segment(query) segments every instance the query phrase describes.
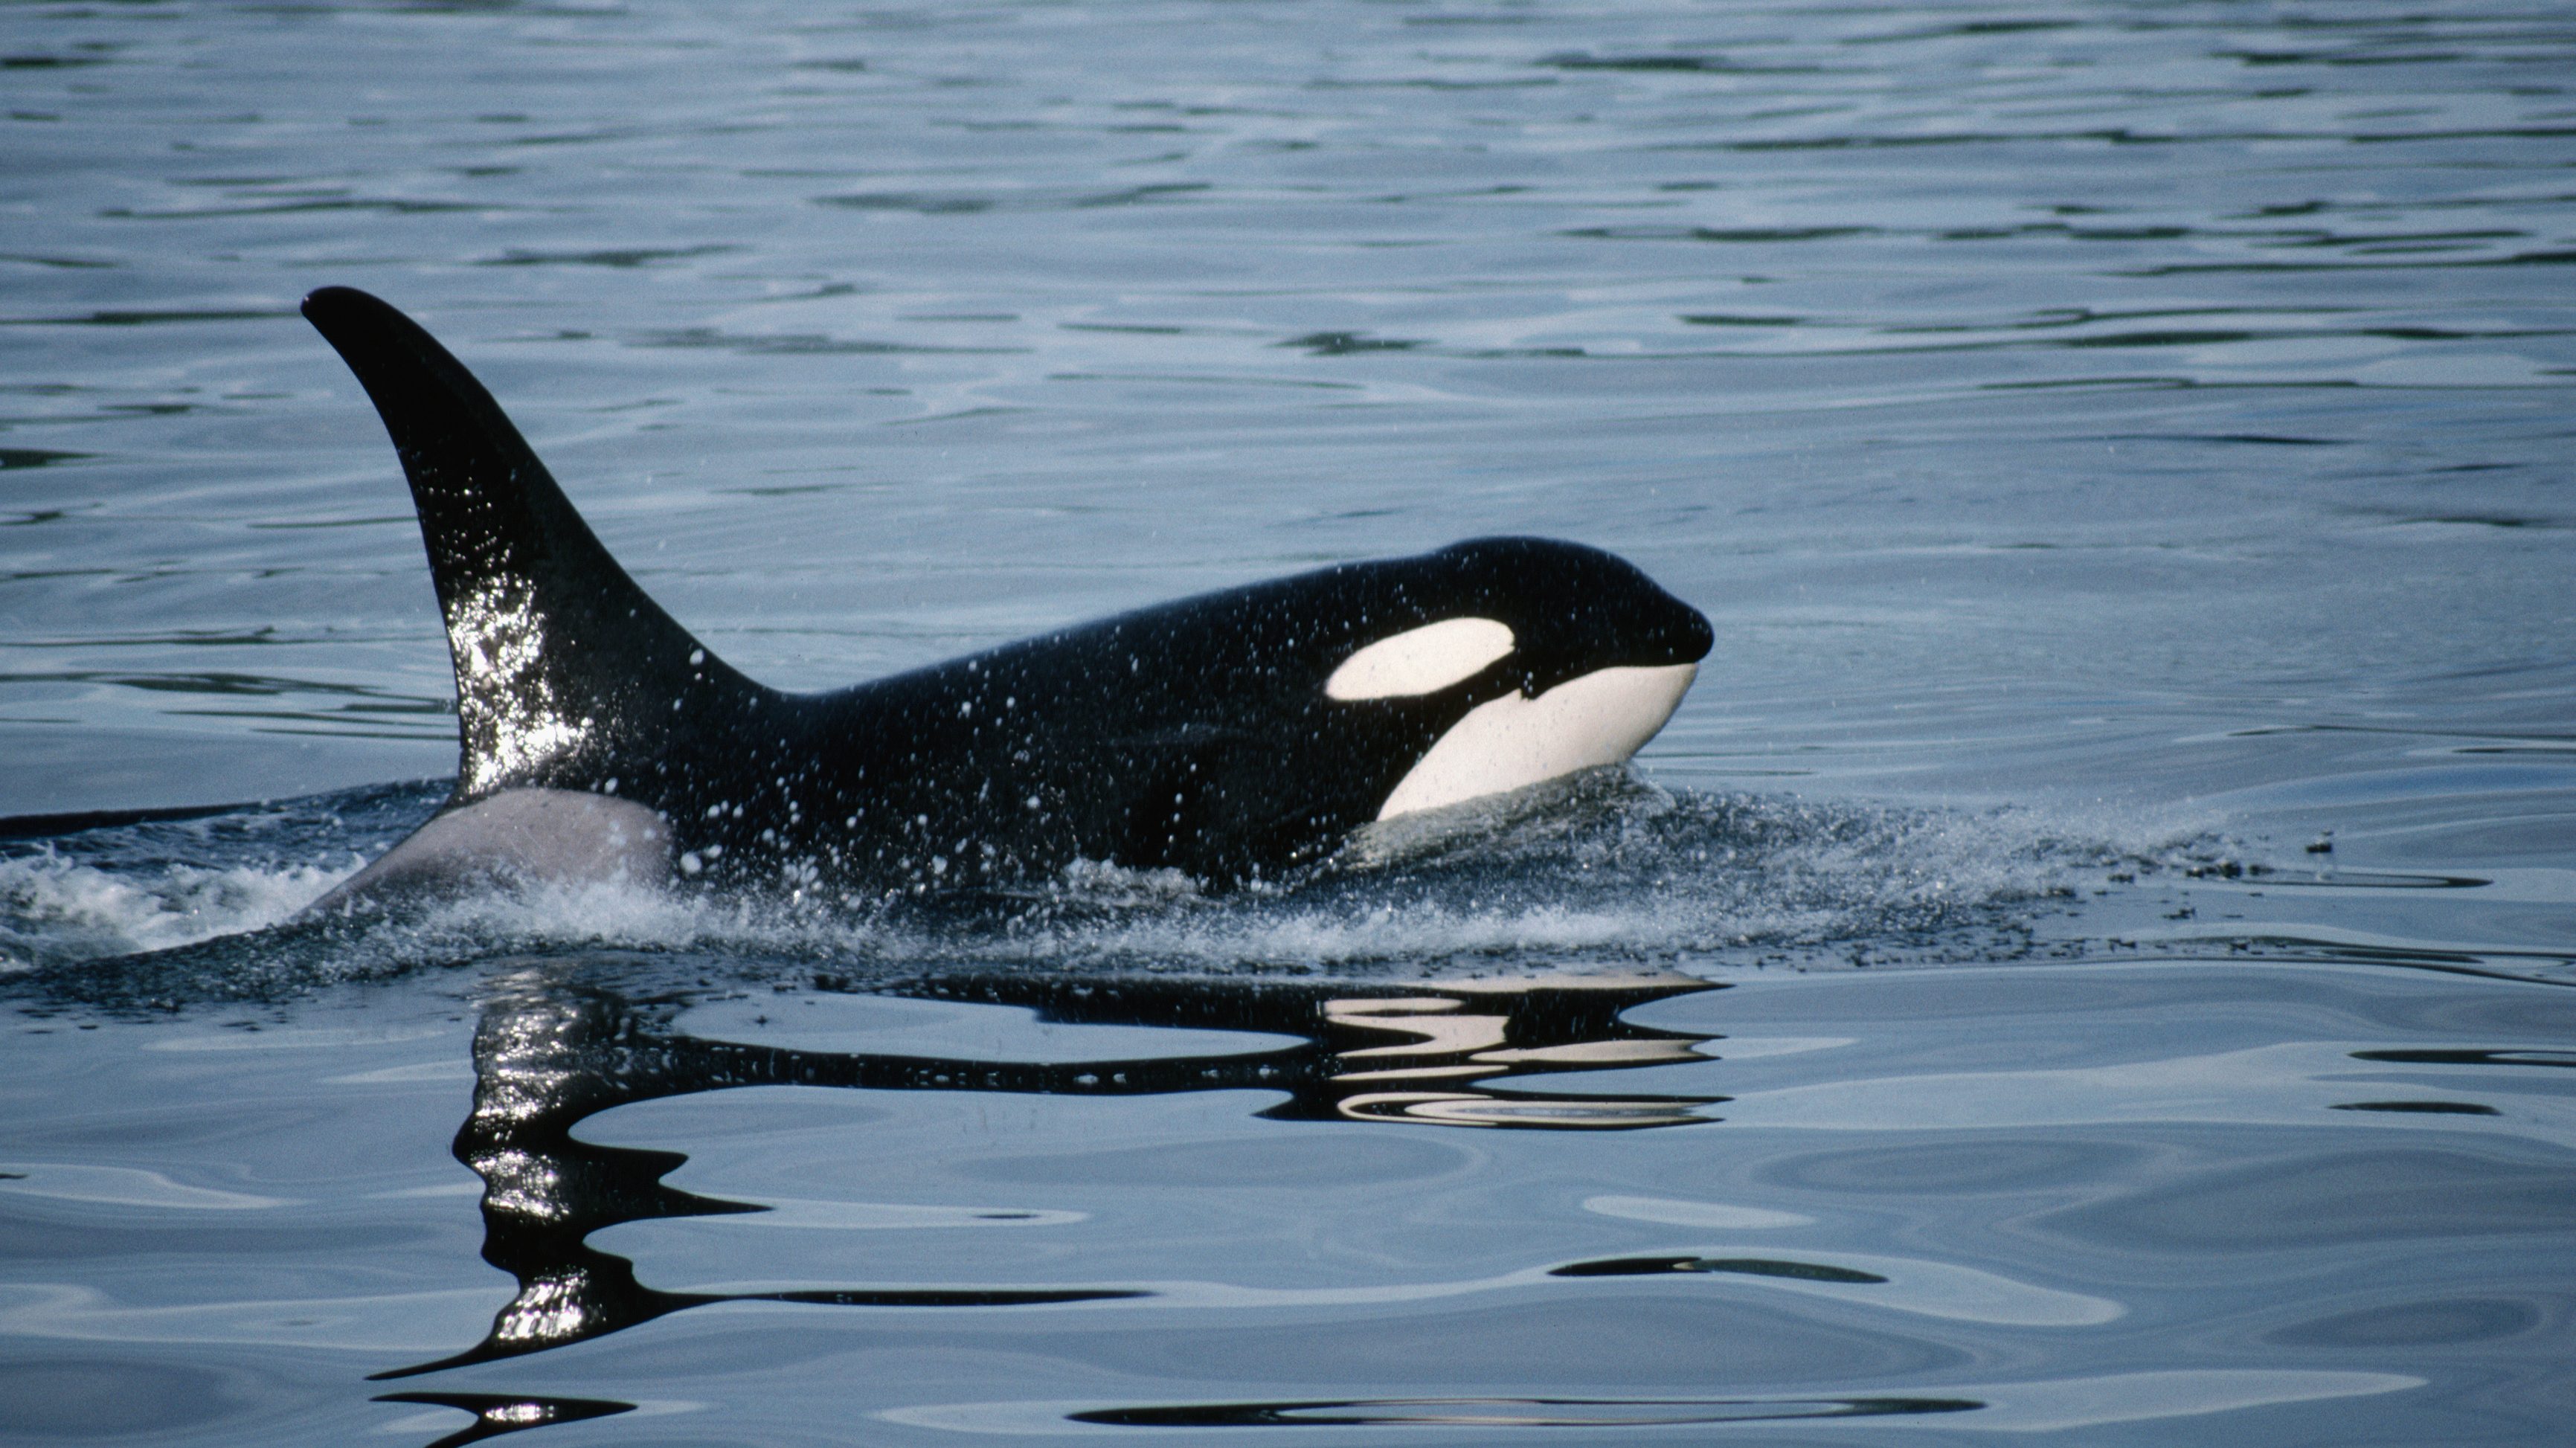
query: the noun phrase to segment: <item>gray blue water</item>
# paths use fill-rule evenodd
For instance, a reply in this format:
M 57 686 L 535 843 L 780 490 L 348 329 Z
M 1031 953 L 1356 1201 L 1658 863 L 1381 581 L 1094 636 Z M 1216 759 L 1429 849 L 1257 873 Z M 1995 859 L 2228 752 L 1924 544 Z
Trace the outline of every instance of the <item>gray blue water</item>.
M 13 1443 L 1168 1443 L 2554 1443 L 2576 1411 L 2576 289 L 2576 19 L 2558 4 L 1560 4 L 1550 0 L 935 6 L 66 3 L 0 6 L 0 1312 L 0 1438 Z M 1513 800 L 1445 837 L 1364 839 L 1332 869 L 1248 894 L 1093 869 L 998 912 L 863 914 L 559 888 L 460 900 L 402 925 L 320 929 L 293 913 L 435 807 L 456 764 L 448 664 L 406 494 L 366 399 L 293 306 L 327 283 L 364 286 L 419 316 L 489 383 L 629 570 L 714 649 L 767 683 L 825 688 L 1176 595 L 1493 532 L 1567 536 L 1629 556 L 1718 628 L 1696 692 L 1631 770 Z

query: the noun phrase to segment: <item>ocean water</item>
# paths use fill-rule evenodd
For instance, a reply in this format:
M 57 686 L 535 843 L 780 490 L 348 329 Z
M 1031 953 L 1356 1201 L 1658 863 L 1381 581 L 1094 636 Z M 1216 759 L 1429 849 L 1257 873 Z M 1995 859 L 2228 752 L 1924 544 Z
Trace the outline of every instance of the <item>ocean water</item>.
M 71 3 L 0 6 L 0 1440 L 31 1443 L 970 1443 L 2551 1443 L 2576 1411 L 2576 310 L 2576 19 L 2552 4 L 1520 4 L 1485 1 L 925 6 Z M 294 304 L 335 282 L 384 294 L 481 374 L 629 570 L 713 649 L 766 683 L 826 688 L 1180 594 L 1495 532 L 1565 536 L 1620 552 L 1712 618 L 1719 640 L 1682 712 L 1636 762 L 1412 831 L 1370 831 L 1327 868 L 1250 892 L 1102 866 L 1006 904 L 851 912 L 599 888 L 499 892 L 364 926 L 296 913 L 437 807 L 456 762 L 448 661 L 400 473 L 364 397 Z

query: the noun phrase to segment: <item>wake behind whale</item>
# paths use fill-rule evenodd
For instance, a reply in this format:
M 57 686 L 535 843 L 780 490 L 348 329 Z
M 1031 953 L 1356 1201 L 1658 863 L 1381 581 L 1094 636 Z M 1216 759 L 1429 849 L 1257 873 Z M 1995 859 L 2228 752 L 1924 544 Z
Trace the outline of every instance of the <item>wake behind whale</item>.
M 1708 621 L 1616 557 L 1572 542 L 1479 538 L 1416 557 L 1348 564 L 1144 609 L 834 692 L 794 695 L 759 685 L 712 655 L 638 587 L 606 551 L 488 393 L 452 355 L 394 308 L 360 291 L 327 287 L 305 299 L 304 313 L 346 360 L 381 413 L 412 490 L 455 665 L 461 753 L 455 792 L 429 822 L 319 902 L 330 907 L 495 876 L 800 889 L 877 897 L 1041 883 L 1084 860 L 1133 871 L 1174 870 L 1222 889 L 1330 857 L 1359 825 L 1440 809 L 1625 760 L 1668 720 L 1713 642 Z

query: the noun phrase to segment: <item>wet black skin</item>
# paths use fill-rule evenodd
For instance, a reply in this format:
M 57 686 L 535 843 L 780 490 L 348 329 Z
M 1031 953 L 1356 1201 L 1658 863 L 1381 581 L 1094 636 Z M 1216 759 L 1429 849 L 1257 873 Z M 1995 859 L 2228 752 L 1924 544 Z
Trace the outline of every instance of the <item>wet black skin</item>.
M 715 658 L 646 596 L 606 552 L 485 390 L 429 335 L 384 302 L 348 288 L 324 288 L 302 310 L 348 363 L 377 405 L 409 478 L 459 674 L 461 778 L 449 811 L 516 787 L 605 792 L 659 811 L 700 881 L 793 881 L 863 890 L 1003 886 L 1052 876 L 1077 858 L 1183 871 L 1220 885 L 1271 875 L 1328 854 L 1365 821 L 1438 738 L 1475 706 L 1513 691 L 1533 695 L 1600 668 L 1695 663 L 1712 645 L 1708 621 L 1619 558 L 1578 544 L 1531 538 L 1475 539 L 1416 557 L 1348 564 L 1140 610 L 842 690 L 798 696 L 758 685 Z M 1510 626 L 1519 646 L 1478 674 L 1424 696 L 1343 702 L 1325 697 L 1324 680 L 1359 647 L 1414 627 L 1467 615 Z M 514 668 L 468 668 L 496 612 L 514 623 Z M 569 743 L 532 755 L 512 744 L 531 722 L 562 721 Z

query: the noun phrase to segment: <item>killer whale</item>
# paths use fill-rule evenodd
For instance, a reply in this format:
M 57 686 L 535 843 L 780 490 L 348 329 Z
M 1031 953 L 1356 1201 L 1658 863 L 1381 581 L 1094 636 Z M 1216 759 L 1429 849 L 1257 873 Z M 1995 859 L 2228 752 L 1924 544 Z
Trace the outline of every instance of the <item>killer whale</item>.
M 316 903 L 330 907 L 489 874 L 811 890 L 840 900 L 1042 883 L 1083 859 L 1137 869 L 1176 868 L 1214 886 L 1241 885 L 1331 855 L 1355 828 L 1626 760 L 1670 718 L 1714 640 L 1707 620 L 1615 555 L 1574 543 L 1523 537 L 1477 538 L 1414 557 L 1349 563 L 1121 614 L 837 691 L 798 695 L 765 687 L 725 664 L 652 601 L 605 549 L 489 393 L 442 345 L 391 305 L 350 287 L 326 287 L 305 298 L 301 311 L 345 361 L 377 409 L 410 484 L 455 670 L 461 756 L 453 795 L 420 829 Z

